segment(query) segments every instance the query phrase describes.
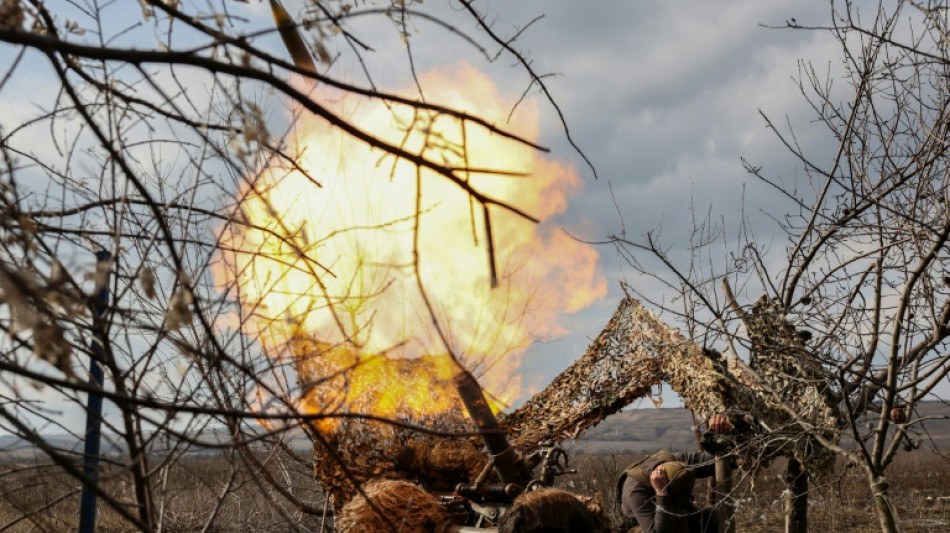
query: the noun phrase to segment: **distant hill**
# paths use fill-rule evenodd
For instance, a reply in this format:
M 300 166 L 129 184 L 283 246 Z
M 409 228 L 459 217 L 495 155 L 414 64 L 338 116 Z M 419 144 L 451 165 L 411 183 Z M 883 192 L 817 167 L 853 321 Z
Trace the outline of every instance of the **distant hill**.
M 696 442 L 692 427 L 693 422 L 689 410 L 684 408 L 663 408 L 643 407 L 614 414 L 575 440 L 565 443 L 565 447 L 579 452 L 593 454 L 616 453 L 648 453 L 661 449 L 676 451 L 692 451 L 696 449 Z M 933 449 L 950 450 L 950 407 L 940 402 L 925 402 L 917 406 L 917 417 L 932 418 L 924 423 L 923 430 L 917 429 L 915 438 L 921 442 L 921 449 Z M 0 457 L 23 459 L 39 458 L 43 454 L 30 443 L 11 435 L 2 435 L 0 439 Z M 47 441 L 57 448 L 80 453 L 82 449 L 81 436 L 63 435 L 46 435 Z M 302 431 L 297 430 L 283 436 L 287 445 L 301 453 L 307 453 L 312 445 Z M 113 435 L 103 436 L 102 452 L 107 455 L 120 455 L 125 452 L 124 443 Z M 223 431 L 204 431 L 200 439 L 210 444 L 221 444 L 230 439 L 229 434 Z M 217 446 L 206 448 L 191 445 L 189 454 L 220 454 Z M 154 445 L 153 451 L 160 453 L 171 443 L 159 442 Z
M 176 443 L 183 448 L 185 454 L 192 457 L 221 455 L 221 447 L 231 440 L 230 432 L 223 430 L 206 430 L 192 437 L 206 445 L 196 444 Z M 30 442 L 13 435 L 0 435 L 0 458 L 11 460 L 45 460 L 45 456 L 41 450 Z M 77 457 L 81 457 L 84 445 L 81 435 L 59 434 L 48 434 L 43 436 L 47 443 L 58 450 L 73 454 Z M 126 454 L 127 449 L 124 441 L 116 435 L 103 432 L 100 447 L 102 456 L 120 457 Z M 296 429 L 285 434 L 283 438 L 284 444 L 298 452 L 306 454 L 312 449 L 312 444 L 302 430 Z M 149 448 L 150 453 L 165 454 L 172 447 L 176 446 L 174 439 L 163 439 L 152 441 Z M 253 443 L 252 448 L 262 446 Z
M 586 453 L 647 453 L 661 449 L 676 451 L 692 451 L 697 449 L 690 411 L 684 408 L 655 408 L 649 407 L 620 412 L 609 417 L 576 440 L 569 443 L 567 447 Z M 923 402 L 917 406 L 917 416 L 924 418 L 934 417 L 924 422 L 922 431 L 917 428 L 915 438 L 921 441 L 921 449 L 933 449 L 950 450 L 950 406 L 940 402 Z
M 662 449 L 677 451 L 692 451 L 696 449 L 696 442 L 690 410 L 683 408 L 656 408 L 651 407 L 625 411 L 612 415 L 577 439 L 569 443 L 566 447 L 593 454 L 606 453 L 646 453 Z

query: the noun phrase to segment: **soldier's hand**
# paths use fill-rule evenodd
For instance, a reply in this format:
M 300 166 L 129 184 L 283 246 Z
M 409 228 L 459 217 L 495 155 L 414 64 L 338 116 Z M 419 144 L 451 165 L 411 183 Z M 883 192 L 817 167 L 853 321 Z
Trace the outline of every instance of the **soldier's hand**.
M 711 417 L 708 422 L 708 428 L 715 433 L 723 433 L 728 431 L 734 427 L 725 414 L 716 414 Z
M 650 482 L 658 496 L 667 496 L 666 486 L 670 483 L 665 470 L 661 464 L 654 468 L 650 476 Z

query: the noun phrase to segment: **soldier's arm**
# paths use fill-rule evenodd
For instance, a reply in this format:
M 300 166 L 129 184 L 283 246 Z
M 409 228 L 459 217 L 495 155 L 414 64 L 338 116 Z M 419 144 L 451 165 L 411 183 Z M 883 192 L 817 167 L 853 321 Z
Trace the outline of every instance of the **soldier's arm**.
M 681 452 L 674 455 L 678 461 L 684 462 L 692 467 L 696 477 L 698 478 L 711 477 L 715 475 L 715 456 L 706 452 Z

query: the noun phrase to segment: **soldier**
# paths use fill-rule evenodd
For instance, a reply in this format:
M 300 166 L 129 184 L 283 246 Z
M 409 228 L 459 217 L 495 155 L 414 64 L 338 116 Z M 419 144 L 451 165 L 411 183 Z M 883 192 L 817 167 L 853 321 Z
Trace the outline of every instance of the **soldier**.
M 661 451 L 626 469 L 618 481 L 618 486 L 625 529 L 630 533 L 717 533 L 719 528 L 718 515 L 711 509 L 698 509 L 692 501 L 692 491 L 695 478 L 715 476 L 715 456 L 706 452 L 676 453 Z M 708 428 L 715 433 L 723 433 L 733 427 L 726 415 L 718 414 L 709 419 Z

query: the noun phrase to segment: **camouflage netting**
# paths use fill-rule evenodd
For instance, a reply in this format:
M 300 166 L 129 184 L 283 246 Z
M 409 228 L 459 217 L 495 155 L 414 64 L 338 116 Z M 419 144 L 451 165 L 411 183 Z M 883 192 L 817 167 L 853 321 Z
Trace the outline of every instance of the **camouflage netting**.
M 763 296 L 753 306 L 751 312 L 741 314 L 752 344 L 749 365 L 758 375 L 760 379 L 771 387 L 782 401 L 792 402 L 804 419 L 815 422 L 819 427 L 835 426 L 837 414 L 831 391 L 824 388 L 827 381 L 827 374 L 807 346 L 808 333 L 797 330 L 785 317 L 785 311 L 777 300 Z
M 308 430 L 315 433 L 313 458 L 314 476 L 330 495 L 335 511 L 339 509 L 357 494 L 356 485 L 382 479 L 411 480 L 422 484 L 427 490 L 451 492 L 457 484 L 475 479 L 487 463 L 487 457 L 481 451 L 481 441 L 472 437 L 451 438 L 421 432 L 413 428 L 420 427 L 444 433 L 459 433 L 472 432 L 473 428 L 460 402 L 456 397 L 456 407 L 436 417 L 396 417 L 413 427 L 405 427 L 359 418 L 332 418 L 312 423 Z M 348 404 L 347 393 L 359 387 L 351 381 L 341 360 L 357 360 L 354 353 L 343 346 L 334 346 L 311 339 L 300 338 L 294 341 L 295 365 L 311 411 L 330 415 L 359 412 L 359 405 Z M 437 375 L 446 373 L 432 358 L 401 359 L 377 357 L 373 363 L 393 374 L 392 379 L 419 374 Z M 363 395 L 361 402 L 373 402 L 373 396 Z
M 773 308 L 762 310 L 756 308 L 747 316 L 758 368 L 770 378 L 759 378 L 734 361 L 731 366 L 719 353 L 700 347 L 666 324 L 631 296 L 623 300 L 607 326 L 588 348 L 586 352 L 548 386 L 501 422 L 514 445 L 524 451 L 532 451 L 543 436 L 551 436 L 557 440 L 576 436 L 637 399 L 645 397 L 655 385 L 666 382 L 679 394 L 685 404 L 706 418 L 718 413 L 728 413 L 742 430 L 738 436 L 740 460 L 744 467 L 753 468 L 762 460 L 778 454 L 795 456 L 820 470 L 829 454 L 804 433 L 806 427 L 832 441 L 837 441 L 834 412 L 817 376 L 820 368 L 792 326 Z M 780 351 L 788 357 L 776 358 L 762 349 L 773 344 L 782 346 Z M 774 362 L 783 362 L 777 369 L 766 372 Z M 781 404 L 800 414 L 797 420 Z M 780 381 L 774 376 L 798 376 Z M 773 387 L 781 393 L 772 394 Z
M 834 459 L 834 455 L 815 441 L 819 438 L 835 443 L 839 440 L 838 423 L 839 414 L 828 377 L 814 353 L 806 346 L 811 335 L 796 328 L 786 317 L 786 313 L 780 302 L 763 295 L 752 307 L 749 312 L 739 311 L 750 338 L 749 374 L 755 373 L 757 379 L 750 376 L 744 378 L 756 392 L 759 403 L 777 410 L 781 403 L 790 408 L 797 417 L 785 410 L 779 410 L 782 416 L 764 417 L 761 422 L 781 444 L 784 454 L 800 461 L 813 473 L 823 472 Z
M 515 499 L 512 506 L 502 517 L 498 525 L 498 533 L 544 533 L 552 531 L 580 531 L 592 533 L 605 533 L 609 531 L 609 522 L 598 501 L 593 499 L 587 500 L 565 491 L 557 489 L 543 488 L 535 491 L 523 493 Z
M 501 421 L 516 448 L 526 451 L 532 451 L 543 438 L 553 438 L 558 441 L 574 437 L 635 400 L 646 396 L 652 387 L 664 380 L 664 361 L 678 345 L 692 345 L 670 337 L 674 332 L 660 323 L 647 311 L 632 299 L 625 299 L 602 332 L 592 343 L 583 355 L 553 380 L 551 384 Z
M 821 471 L 832 454 L 814 442 L 816 436 L 837 442 L 836 418 L 830 393 L 822 388 L 821 368 L 807 347 L 807 342 L 786 319 L 776 303 L 765 298 L 742 316 L 753 344 L 749 367 L 694 344 L 631 297 L 626 298 L 586 353 L 519 409 L 500 420 L 514 448 L 525 454 L 535 450 L 543 439 L 559 440 L 574 437 L 635 400 L 647 396 L 653 386 L 666 381 L 682 398 L 684 403 L 706 419 L 716 413 L 727 413 L 740 430 L 734 436 L 742 468 L 751 469 L 777 455 L 794 456 L 815 472 Z M 316 478 L 330 493 L 337 510 L 355 495 L 355 482 L 362 484 L 374 479 L 410 479 L 421 483 L 427 490 L 448 491 L 458 482 L 472 482 L 487 463 L 478 438 L 451 439 L 371 421 L 346 419 L 330 432 L 316 424 L 312 429 L 319 432 L 327 446 L 315 445 L 314 468 Z M 460 407 L 431 420 L 411 420 L 415 424 L 442 431 L 473 431 L 473 427 Z M 298 371 L 301 376 L 321 376 L 321 369 L 313 366 L 318 358 L 311 356 L 298 359 Z M 391 362 L 397 366 L 415 367 L 433 364 L 424 358 Z
M 419 487 L 409 482 L 392 480 L 377 480 L 366 484 L 364 490 L 372 505 L 362 495 L 358 495 L 343 507 L 337 516 L 334 530 L 340 533 L 359 533 L 397 531 L 401 533 L 430 533 L 445 520 L 445 514 L 435 497 Z
M 623 300 L 607 326 L 588 348 L 584 355 L 563 372 L 547 387 L 501 422 L 520 447 L 530 449 L 549 428 L 557 440 L 576 436 L 637 399 L 645 397 L 655 385 L 666 382 L 683 398 L 684 403 L 705 417 L 725 412 L 736 403 L 736 399 L 743 391 L 736 391 L 737 384 L 722 371 L 724 363 L 718 353 L 704 350 L 661 321 L 635 299 L 628 297 Z
M 356 483 L 364 484 L 372 480 L 389 479 L 396 480 L 407 479 L 419 482 L 428 490 L 450 492 L 457 483 L 472 481 L 487 463 L 486 457 L 471 438 L 453 439 L 425 434 L 418 431 L 369 421 L 346 420 L 337 431 L 320 433 L 327 445 L 315 444 L 313 455 L 314 476 L 331 496 L 332 505 L 337 511 L 357 493 Z M 454 431 L 471 431 L 464 421 L 460 420 Z

